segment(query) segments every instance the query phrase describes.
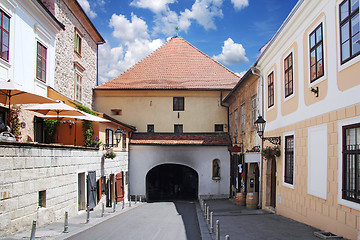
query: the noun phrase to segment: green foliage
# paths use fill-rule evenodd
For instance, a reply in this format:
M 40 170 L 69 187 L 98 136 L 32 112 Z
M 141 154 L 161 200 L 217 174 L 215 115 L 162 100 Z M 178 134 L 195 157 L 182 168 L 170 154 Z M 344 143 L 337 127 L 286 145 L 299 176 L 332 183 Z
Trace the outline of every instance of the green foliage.
M 262 154 L 264 158 L 268 160 L 273 159 L 275 159 L 275 157 L 279 157 L 281 154 L 279 146 L 271 147 L 269 146 L 262 149 Z
M 89 147 L 93 147 L 98 148 L 102 145 L 102 143 L 97 135 L 93 140 L 90 140 Z
M 44 119 L 45 141 L 45 143 L 54 143 L 54 137 L 56 133 L 58 124 L 58 120 Z
M 10 124 L 11 132 L 15 137 L 17 142 L 18 141 L 19 141 L 21 137 L 21 133 L 20 128 L 21 124 L 19 118 L 19 114 L 21 109 L 20 106 L 12 105 L 10 109 Z
M 97 116 L 96 112 L 93 111 L 87 107 L 84 106 L 78 103 L 71 101 L 71 103 L 75 105 L 75 107 L 81 111 L 85 112 L 89 114 Z
M 93 134 L 94 134 L 93 126 L 91 121 L 88 121 L 84 120 L 82 124 L 82 128 L 84 136 L 84 146 L 89 147 L 91 143 Z

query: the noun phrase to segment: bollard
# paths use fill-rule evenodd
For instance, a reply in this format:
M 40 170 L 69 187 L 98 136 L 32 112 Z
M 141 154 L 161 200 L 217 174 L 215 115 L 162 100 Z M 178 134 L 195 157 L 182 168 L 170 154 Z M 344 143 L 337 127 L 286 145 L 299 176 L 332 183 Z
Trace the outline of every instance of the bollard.
M 204 206 L 204 210 L 203 208 L 204 214 L 206 217 L 206 212 L 207 204 L 205 202 Z
M 211 223 L 210 222 L 209 211 L 209 206 L 207 206 L 206 211 L 206 216 L 207 224 Z
M 135 204 L 137 204 L 137 195 L 135 195 Z
M 116 201 L 114 199 L 113 206 L 113 213 L 117 212 L 116 211 Z
M 213 212 L 210 212 L 210 233 L 213 233 Z
M 220 221 L 218 220 L 216 220 L 216 230 L 215 234 L 216 232 L 216 237 L 215 238 L 216 240 L 220 240 Z
M 123 198 L 122 203 L 122 209 L 124 209 L 125 205 L 125 198 Z
M 225 240 L 230 240 L 230 236 L 228 235 L 226 235 L 225 238 Z
M 201 200 L 201 205 L 202 211 L 204 211 L 205 203 L 205 201 L 203 200 Z
M 86 219 L 86 223 L 89 223 L 90 215 L 90 210 L 88 206 L 87 208 L 87 212 L 86 217 L 87 215 Z
M 104 203 L 102 203 L 102 206 L 101 217 L 104 217 Z
M 131 197 L 130 195 L 129 202 L 129 207 L 131 207 Z
M 68 213 L 69 212 L 65 211 L 65 216 L 64 225 L 64 229 L 63 233 L 68 233 Z
M 35 240 L 36 225 L 36 220 L 33 220 L 33 224 L 31 232 L 30 240 Z
M 142 200 L 142 196 L 140 195 L 139 203 L 140 202 L 141 204 Z

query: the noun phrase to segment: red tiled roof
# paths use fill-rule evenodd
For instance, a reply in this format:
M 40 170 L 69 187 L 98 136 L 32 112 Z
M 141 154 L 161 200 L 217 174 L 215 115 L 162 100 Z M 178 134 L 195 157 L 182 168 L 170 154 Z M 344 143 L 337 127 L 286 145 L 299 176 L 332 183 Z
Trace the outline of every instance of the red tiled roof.
M 232 89 L 241 78 L 197 49 L 182 38 L 178 37 L 174 37 L 157 50 L 125 72 L 116 78 L 96 87 L 96 89 L 167 89 L 171 90 L 176 89 L 195 89 L 199 90 L 204 89 L 208 90 L 225 89 Z
M 133 133 L 131 141 L 130 139 L 130 144 L 137 145 L 193 145 L 216 146 L 229 146 L 231 143 L 230 139 L 227 133 L 196 133 L 192 134 L 190 133 L 182 134 L 160 133 L 155 133 L 151 134 L 145 133 Z

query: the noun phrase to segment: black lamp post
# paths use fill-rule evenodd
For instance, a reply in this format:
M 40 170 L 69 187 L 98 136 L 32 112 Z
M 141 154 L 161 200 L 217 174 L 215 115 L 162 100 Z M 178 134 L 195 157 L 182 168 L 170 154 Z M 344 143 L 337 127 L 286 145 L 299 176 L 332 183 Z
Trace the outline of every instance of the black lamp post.
M 123 133 L 120 128 L 117 128 L 116 132 L 115 130 L 115 133 L 116 143 L 117 141 L 116 146 L 118 146 L 119 142 L 120 142 L 122 133 Z
M 273 144 L 276 145 L 280 145 L 281 143 L 281 137 L 263 137 L 263 135 L 265 128 L 266 122 L 262 116 L 258 116 L 258 118 L 254 123 L 255 126 L 257 130 L 257 132 L 260 138 L 265 141 L 266 140 L 267 140 Z

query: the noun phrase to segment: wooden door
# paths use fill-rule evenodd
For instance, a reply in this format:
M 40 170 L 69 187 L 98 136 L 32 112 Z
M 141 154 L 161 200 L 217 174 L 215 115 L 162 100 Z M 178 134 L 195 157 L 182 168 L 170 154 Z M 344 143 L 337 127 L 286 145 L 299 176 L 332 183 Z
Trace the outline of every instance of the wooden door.
M 119 172 L 121 173 L 116 174 L 116 201 L 119 202 L 123 200 L 124 196 L 124 172 Z

